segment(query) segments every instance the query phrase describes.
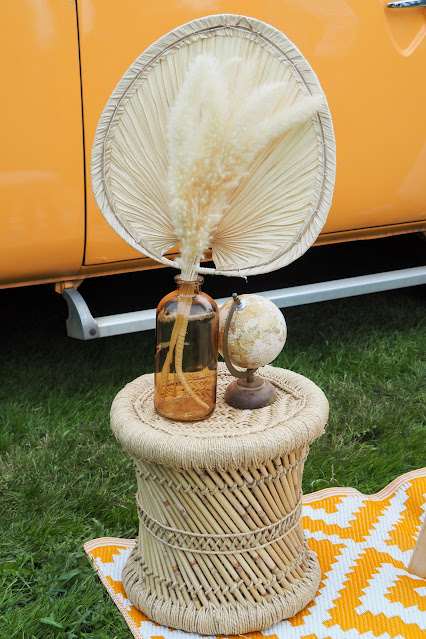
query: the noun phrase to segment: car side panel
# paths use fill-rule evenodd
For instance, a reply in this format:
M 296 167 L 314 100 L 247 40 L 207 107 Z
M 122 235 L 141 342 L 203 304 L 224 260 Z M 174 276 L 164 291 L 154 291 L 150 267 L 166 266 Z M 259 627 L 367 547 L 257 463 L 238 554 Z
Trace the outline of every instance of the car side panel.
M 424 82 L 426 67 L 425 11 L 419 8 L 392 12 L 383 0 L 299 0 L 261 1 L 257 0 L 146 0 L 136 3 L 131 0 L 78 0 L 81 33 L 82 71 L 85 114 L 87 171 L 89 171 L 91 147 L 97 123 L 106 102 L 122 74 L 146 47 L 168 31 L 189 20 L 219 12 L 240 13 L 263 20 L 282 30 L 300 49 L 312 65 L 326 93 L 334 121 L 337 146 L 337 175 L 334 201 L 323 234 L 419 221 L 426 218 L 426 120 L 424 116 Z M 137 258 L 138 254 L 117 237 L 100 215 L 89 186 L 87 216 L 88 222 L 86 264 L 97 264 Z
M 21 0 L 3 3 L 2 10 L 0 48 L 2 67 L 0 74 L 3 92 L 0 126 L 1 149 L 0 162 L 0 217 L 1 239 L 0 262 L 0 284 L 9 285 L 13 283 L 64 277 L 77 273 L 83 261 L 85 232 L 84 189 L 84 161 L 77 21 L 75 3 L 63 0 Z

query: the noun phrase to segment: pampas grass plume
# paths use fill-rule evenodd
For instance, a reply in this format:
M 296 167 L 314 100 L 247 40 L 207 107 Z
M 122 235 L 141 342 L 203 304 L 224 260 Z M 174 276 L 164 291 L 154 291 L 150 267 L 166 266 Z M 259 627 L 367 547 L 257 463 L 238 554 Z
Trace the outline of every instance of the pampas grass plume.
M 172 221 L 181 246 L 180 266 L 183 280 L 190 281 L 195 279 L 202 257 L 211 244 L 214 232 L 227 210 L 231 196 L 249 170 L 255 156 L 270 143 L 283 135 L 291 128 L 303 124 L 320 108 L 323 100 L 323 96 L 308 96 L 290 105 L 283 104 L 287 86 L 284 82 L 265 83 L 257 87 L 253 86 L 254 64 L 239 58 L 223 62 L 211 55 L 204 54 L 197 57 L 189 68 L 170 114 L 168 130 L 169 163 L 168 176 L 168 193 Z
M 232 59 L 224 63 L 212 55 L 205 54 L 197 57 L 189 68 L 170 113 L 168 131 L 169 164 L 168 171 L 168 194 L 171 217 L 175 232 L 181 246 L 180 267 L 184 284 L 179 299 L 176 318 L 161 375 L 160 394 L 165 394 L 174 351 L 176 376 L 187 394 L 203 408 L 209 408 L 189 385 L 182 370 L 183 353 L 193 290 L 191 282 L 195 280 L 202 257 L 211 244 L 215 230 L 228 209 L 231 196 L 242 180 L 249 172 L 251 164 L 260 151 L 291 128 L 303 123 L 321 107 L 322 97 L 309 96 L 289 106 L 282 104 L 288 86 L 282 82 L 263 84 L 257 87 L 253 86 L 254 65 L 242 59 Z

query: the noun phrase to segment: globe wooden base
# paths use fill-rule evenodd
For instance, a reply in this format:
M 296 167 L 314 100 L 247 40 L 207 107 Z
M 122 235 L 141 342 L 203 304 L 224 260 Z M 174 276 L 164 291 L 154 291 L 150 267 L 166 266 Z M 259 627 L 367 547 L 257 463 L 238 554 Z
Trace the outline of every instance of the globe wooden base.
M 226 391 L 224 399 L 229 406 L 239 409 L 256 409 L 265 407 L 270 405 L 276 400 L 276 392 L 274 387 L 269 381 L 255 375 L 253 381 L 249 381 L 245 378 L 236 380 L 229 385 Z

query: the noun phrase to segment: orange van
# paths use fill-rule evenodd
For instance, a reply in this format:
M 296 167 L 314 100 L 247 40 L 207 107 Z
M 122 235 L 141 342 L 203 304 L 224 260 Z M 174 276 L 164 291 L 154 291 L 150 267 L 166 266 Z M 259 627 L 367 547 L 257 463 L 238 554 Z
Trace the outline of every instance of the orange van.
M 3 5 L 1 49 L 3 94 L 1 122 L 2 142 L 0 177 L 1 218 L 0 287 L 49 282 L 57 283 L 58 289 L 73 286 L 86 277 L 152 268 L 156 265 L 128 246 L 107 224 L 96 206 L 90 185 L 90 156 L 96 125 L 105 104 L 122 74 L 146 47 L 168 31 L 190 20 L 214 13 L 244 14 L 264 21 L 283 31 L 298 47 L 313 67 L 327 96 L 334 123 L 337 149 L 337 175 L 333 204 L 326 224 L 316 243 L 332 243 L 426 230 L 426 120 L 424 116 L 426 95 L 426 9 L 424 0 L 396 2 L 397 8 L 389 8 L 384 0 L 281 0 L 275 3 L 256 0 L 120 0 L 76 0 L 21 0 Z

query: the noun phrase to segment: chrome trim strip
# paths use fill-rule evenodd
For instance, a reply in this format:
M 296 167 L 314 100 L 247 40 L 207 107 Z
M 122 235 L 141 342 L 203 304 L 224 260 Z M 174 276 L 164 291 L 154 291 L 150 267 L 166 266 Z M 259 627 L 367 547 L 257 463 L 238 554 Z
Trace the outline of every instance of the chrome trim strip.
M 272 301 L 280 308 L 284 308 L 319 302 L 419 285 L 426 284 L 426 266 L 385 272 L 273 290 L 257 293 Z M 84 299 L 76 289 L 65 289 L 64 294 L 70 313 L 67 323 L 68 336 L 84 340 L 154 329 L 156 309 L 152 309 L 93 318 Z M 230 298 L 221 298 L 216 300 L 219 307 Z

